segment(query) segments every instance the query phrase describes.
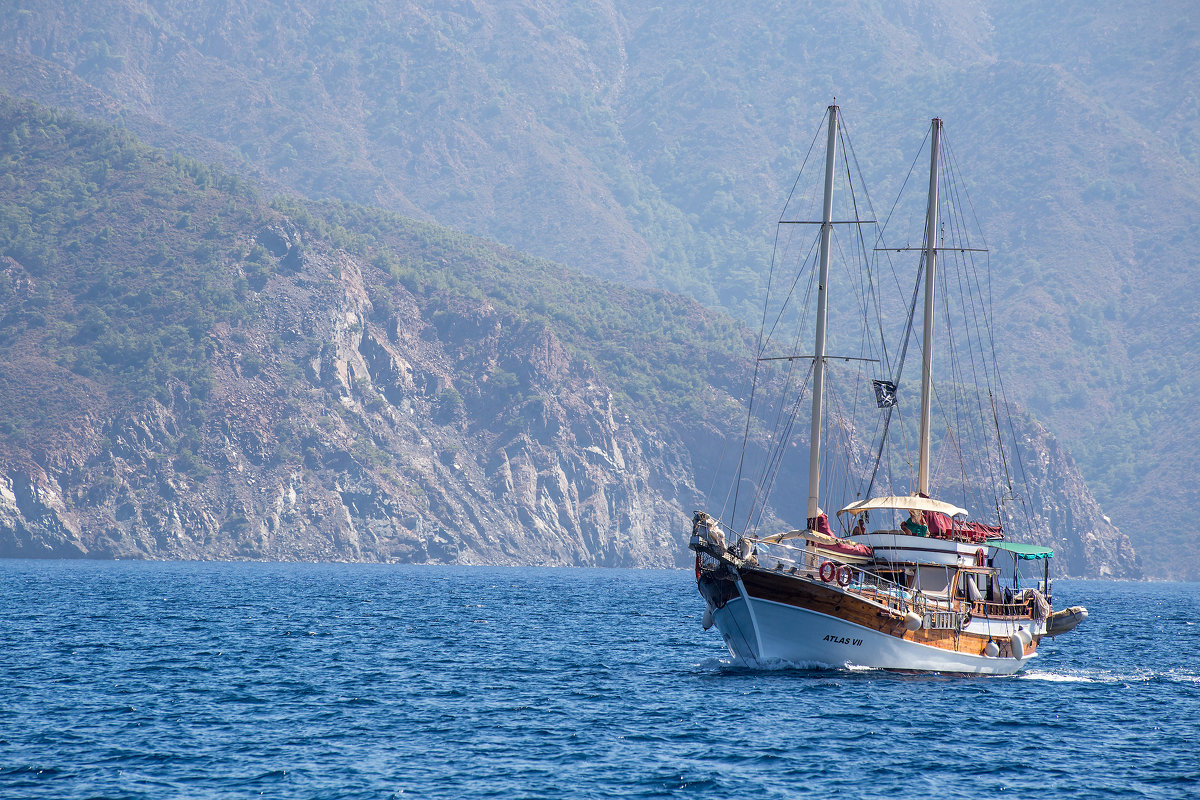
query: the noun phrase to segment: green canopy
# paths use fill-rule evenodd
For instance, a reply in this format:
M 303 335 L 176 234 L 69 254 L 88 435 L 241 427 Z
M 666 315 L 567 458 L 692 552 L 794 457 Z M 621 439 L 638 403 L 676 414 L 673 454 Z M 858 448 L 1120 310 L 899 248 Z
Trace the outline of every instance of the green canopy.
M 1013 553 L 1017 558 L 1025 560 L 1046 559 L 1053 557 L 1053 550 L 1046 547 L 1030 544 L 1011 542 L 1000 542 L 990 545 L 990 546 L 1000 550 L 1004 550 Z

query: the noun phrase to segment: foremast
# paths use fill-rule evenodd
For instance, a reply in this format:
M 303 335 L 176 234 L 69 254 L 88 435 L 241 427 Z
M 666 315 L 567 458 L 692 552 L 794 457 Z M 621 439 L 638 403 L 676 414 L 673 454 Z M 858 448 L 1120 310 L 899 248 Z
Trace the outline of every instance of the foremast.
M 823 410 L 824 367 L 827 307 L 827 294 L 832 226 L 833 188 L 835 170 L 839 106 L 831 104 L 828 108 L 828 131 L 823 206 L 819 250 L 819 269 L 816 323 L 812 383 L 813 387 L 809 462 L 809 478 L 807 516 L 809 527 L 813 527 L 820 512 L 818 500 L 820 485 L 821 441 Z
M 938 228 L 939 155 L 942 124 L 941 118 L 932 118 L 931 123 L 931 151 L 928 201 L 925 238 L 924 302 L 923 319 L 921 397 L 918 480 L 917 490 L 920 495 L 930 497 L 930 453 L 932 406 L 933 334 L 933 323 L 935 307 L 936 243 Z

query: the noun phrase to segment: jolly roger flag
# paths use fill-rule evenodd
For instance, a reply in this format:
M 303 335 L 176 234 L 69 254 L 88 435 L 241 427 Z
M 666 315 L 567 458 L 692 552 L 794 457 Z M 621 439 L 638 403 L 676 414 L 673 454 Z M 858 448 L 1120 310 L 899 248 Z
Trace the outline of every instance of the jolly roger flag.
M 897 404 L 897 392 L 896 385 L 891 381 L 873 380 L 872 382 L 877 401 L 878 408 L 888 408 Z

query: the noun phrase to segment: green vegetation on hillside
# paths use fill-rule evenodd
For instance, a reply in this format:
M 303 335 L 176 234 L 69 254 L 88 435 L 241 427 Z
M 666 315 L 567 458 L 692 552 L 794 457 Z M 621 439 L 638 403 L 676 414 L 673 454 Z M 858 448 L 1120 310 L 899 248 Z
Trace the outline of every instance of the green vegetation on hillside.
M 278 261 L 255 239 L 258 232 L 282 217 L 291 221 L 312 246 L 339 248 L 378 268 L 383 282 L 403 286 L 422 300 L 430 317 L 464 300 L 488 303 L 502 315 L 549 327 L 580 358 L 591 365 L 649 419 L 663 419 L 684 409 L 697 410 L 713 374 L 745 352 L 738 326 L 688 301 L 659 291 L 636 291 L 584 276 L 467 235 L 379 210 L 333 201 L 312 204 L 280 196 L 269 208 L 243 180 L 179 155 L 167 155 L 141 144 L 126 132 L 0 96 L 0 138 L 4 143 L 0 181 L 0 254 L 12 260 L 0 273 L 0 346 L 29 346 L 79 375 L 103 380 L 133 400 L 156 396 L 165 403 L 175 385 L 187 386 L 190 397 L 202 401 L 211 389 L 212 330 L 220 322 L 236 329 L 250 321 L 252 297 L 276 271 Z M 242 358 L 242 373 L 252 376 L 262 369 L 261 358 L 250 352 Z M 490 391 L 516 390 L 513 377 L 499 372 Z M 388 291 L 376 291 L 373 302 L 390 304 Z
M 230 281 L 231 264 L 244 262 L 250 253 L 239 244 L 239 236 L 259 220 L 252 191 L 236 176 L 222 174 L 181 156 L 167 157 L 143 145 L 123 131 L 0 96 L 0 254 L 11 260 L 0 274 L 0 342 L 8 344 L 29 335 L 57 362 L 83 376 L 108 376 L 135 398 L 164 393 L 172 382 L 183 382 L 196 396 L 204 397 L 210 382 L 205 343 L 214 324 L 221 321 L 236 325 L 245 315 L 245 281 Z

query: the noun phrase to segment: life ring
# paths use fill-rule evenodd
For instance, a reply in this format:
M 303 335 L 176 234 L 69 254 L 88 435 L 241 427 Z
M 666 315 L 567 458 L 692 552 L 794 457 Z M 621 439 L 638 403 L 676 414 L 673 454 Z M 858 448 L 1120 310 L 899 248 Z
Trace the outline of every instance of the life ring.
M 702 570 L 701 565 L 701 555 L 698 551 L 696 555 L 695 566 L 695 571 L 697 582 L 700 579 Z
M 822 581 L 827 583 L 833 580 L 837 571 L 837 567 L 832 561 L 826 561 L 822 563 L 819 571 Z
M 959 630 L 965 630 L 969 626 L 972 620 L 972 616 L 970 612 L 965 612 L 960 616 L 959 625 Z
M 842 565 L 837 572 L 837 579 L 840 586 L 845 587 L 850 584 L 852 576 L 852 571 L 850 567 L 846 565 Z
M 976 550 L 975 556 L 976 566 L 983 567 L 986 563 L 986 551 L 981 547 Z

